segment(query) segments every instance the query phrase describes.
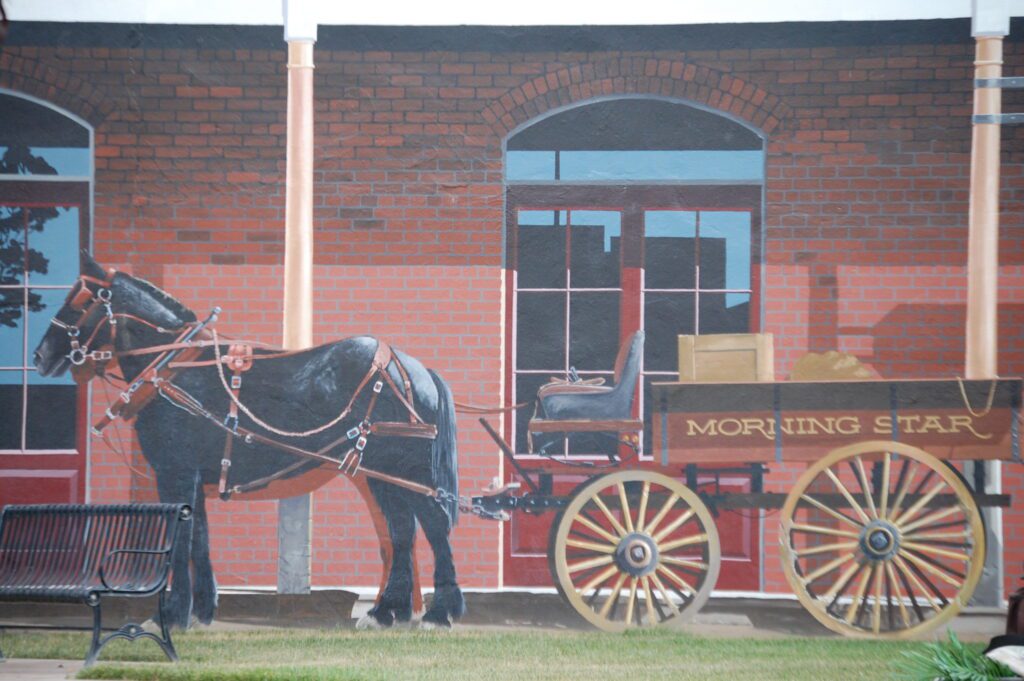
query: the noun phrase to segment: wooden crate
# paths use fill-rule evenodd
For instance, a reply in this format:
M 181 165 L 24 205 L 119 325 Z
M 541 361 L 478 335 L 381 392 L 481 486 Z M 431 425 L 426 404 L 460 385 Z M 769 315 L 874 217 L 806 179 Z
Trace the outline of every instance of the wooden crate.
M 711 335 L 678 335 L 679 382 L 769 382 L 774 380 L 774 350 L 772 334 L 715 334 Z

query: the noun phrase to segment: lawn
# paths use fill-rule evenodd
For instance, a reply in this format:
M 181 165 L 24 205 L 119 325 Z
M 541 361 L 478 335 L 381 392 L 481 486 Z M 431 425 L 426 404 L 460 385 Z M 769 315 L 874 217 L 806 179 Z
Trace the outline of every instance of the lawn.
M 149 641 L 117 642 L 105 648 L 97 665 L 78 676 L 84 679 L 133 679 L 161 681 L 194 681 L 216 679 L 239 681 L 471 680 L 476 681 L 579 679 L 587 681 L 638 679 L 766 681 L 893 679 L 893 663 L 903 651 L 919 648 L 920 643 L 858 641 L 835 638 L 785 638 L 763 639 L 707 638 L 671 631 L 634 632 L 622 635 L 573 631 L 462 628 L 453 632 L 321 630 L 265 630 L 241 632 L 191 631 L 174 636 L 182 662 L 175 665 L 164 661 L 156 645 Z M 0 647 L 12 657 L 82 659 L 89 641 L 85 633 L 7 633 L 0 640 Z

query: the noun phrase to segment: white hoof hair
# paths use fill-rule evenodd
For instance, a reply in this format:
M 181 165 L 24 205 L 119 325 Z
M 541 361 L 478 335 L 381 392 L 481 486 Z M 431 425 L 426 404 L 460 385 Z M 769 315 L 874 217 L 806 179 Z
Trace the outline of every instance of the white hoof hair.
M 376 618 L 369 614 L 364 614 L 357 622 L 355 626 L 356 630 L 378 630 L 383 629 L 383 625 L 378 622 Z

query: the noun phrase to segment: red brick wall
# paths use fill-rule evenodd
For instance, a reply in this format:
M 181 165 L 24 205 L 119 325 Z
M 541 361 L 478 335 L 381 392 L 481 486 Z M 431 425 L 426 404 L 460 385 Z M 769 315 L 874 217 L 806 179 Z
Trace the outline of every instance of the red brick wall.
M 446 375 L 459 398 L 491 404 L 501 393 L 502 140 L 508 131 L 549 110 L 599 96 L 644 94 L 688 100 L 748 121 L 767 134 L 763 327 L 776 335 L 777 374 L 781 379 L 804 352 L 837 349 L 852 352 L 886 378 L 962 374 L 966 231 L 972 45 L 964 43 L 686 51 L 634 52 L 522 52 L 344 51 L 316 50 L 316 236 L 318 340 L 365 332 L 381 334 Z M 277 339 L 282 250 L 285 92 L 284 46 L 280 50 L 114 49 L 103 47 L 6 47 L 0 55 L 0 86 L 47 99 L 89 120 L 96 128 L 95 253 L 101 261 L 126 263 L 202 311 L 217 302 L 229 310 L 223 326 L 249 338 Z M 315 581 L 322 584 L 375 585 L 376 548 L 360 506 L 344 481 L 316 493 Z M 1016 341 L 1021 330 L 1024 203 L 1024 130 L 1005 131 L 1001 260 L 1000 373 L 1024 374 L 1024 359 Z M 265 502 L 225 508 L 213 504 L 215 559 L 225 584 L 272 584 L 275 510 Z M 498 532 L 470 518 L 457 532 L 457 561 L 468 584 L 495 585 Z M 471 490 L 498 472 L 497 456 L 472 423 L 460 421 L 464 487 Z M 129 496 L 130 479 L 117 456 L 97 443 L 93 452 L 91 489 L 108 498 Z M 1024 517 L 1016 510 L 1007 513 L 1007 583 L 1011 584 L 1024 556 Z M 790 590 L 780 580 L 772 519 L 768 520 L 766 577 L 769 590 Z M 1024 492 L 1024 474 L 1015 463 L 1004 467 L 1008 492 Z M 1024 50 L 1013 40 L 1007 46 L 1007 73 L 1021 72 Z M 777 467 L 768 488 L 785 491 L 799 470 Z M 231 526 L 240 513 L 263 529 L 257 537 Z M 1021 97 L 1007 94 L 1007 112 Z

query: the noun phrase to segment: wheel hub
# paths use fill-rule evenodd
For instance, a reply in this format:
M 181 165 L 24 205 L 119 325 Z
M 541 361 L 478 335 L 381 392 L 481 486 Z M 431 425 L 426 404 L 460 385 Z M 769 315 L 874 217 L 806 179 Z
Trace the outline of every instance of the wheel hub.
M 899 530 L 889 522 L 881 520 L 877 520 L 870 523 L 863 528 L 859 541 L 861 548 L 867 557 L 874 561 L 883 561 L 891 559 L 897 552 L 899 548 Z
M 615 551 L 615 558 L 618 565 L 623 571 L 632 576 L 637 577 L 646 575 L 654 571 L 658 563 L 658 552 L 657 545 L 651 537 L 645 534 L 637 533 L 631 533 L 624 537 L 620 542 Z

